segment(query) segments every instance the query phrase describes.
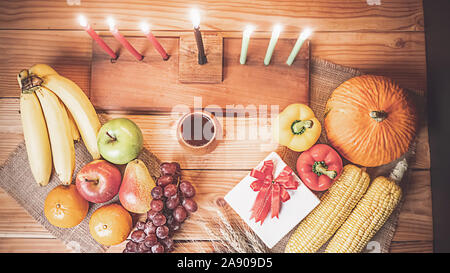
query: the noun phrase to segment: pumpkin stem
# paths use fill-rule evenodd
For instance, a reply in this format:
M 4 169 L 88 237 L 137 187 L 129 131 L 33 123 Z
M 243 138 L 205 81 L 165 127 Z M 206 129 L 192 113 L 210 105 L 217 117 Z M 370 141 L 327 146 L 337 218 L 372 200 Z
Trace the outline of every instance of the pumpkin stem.
M 387 118 L 387 116 L 388 116 L 386 112 L 382 110 L 378 111 L 372 111 L 369 113 L 370 117 L 374 119 L 374 120 L 378 122 L 382 122 L 383 120 Z
M 328 170 L 328 166 L 326 165 L 324 161 L 317 161 L 313 164 L 312 169 L 312 171 L 317 175 L 319 176 L 324 175 L 328 176 L 331 179 L 335 179 L 337 175 L 337 172 L 333 170 Z
M 293 122 L 291 126 L 291 131 L 292 129 L 293 134 L 298 135 L 303 134 L 306 130 L 307 129 L 312 128 L 313 124 L 314 123 L 310 120 L 303 120 L 305 121 L 299 120 L 297 120 Z

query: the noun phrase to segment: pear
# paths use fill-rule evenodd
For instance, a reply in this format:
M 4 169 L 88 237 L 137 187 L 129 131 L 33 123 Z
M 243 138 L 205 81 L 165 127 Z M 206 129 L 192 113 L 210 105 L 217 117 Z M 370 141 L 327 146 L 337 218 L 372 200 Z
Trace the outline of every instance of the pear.
M 129 162 L 126 167 L 123 178 L 121 186 L 119 192 L 119 197 L 120 201 L 124 208 L 131 212 L 136 213 L 145 213 L 150 210 L 150 203 L 152 199 L 151 191 L 156 185 L 147 168 L 143 161 L 136 159 Z

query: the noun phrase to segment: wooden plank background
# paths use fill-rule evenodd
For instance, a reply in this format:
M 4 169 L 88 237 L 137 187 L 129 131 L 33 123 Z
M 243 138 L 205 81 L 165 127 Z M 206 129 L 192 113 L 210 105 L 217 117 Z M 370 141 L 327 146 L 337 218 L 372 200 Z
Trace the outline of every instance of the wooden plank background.
M 52 65 L 59 72 L 75 81 L 89 94 L 91 56 L 92 50 L 90 37 L 77 25 L 76 17 L 83 12 L 95 29 L 107 35 L 106 16 L 113 15 L 124 35 L 139 36 L 138 25 L 141 20 L 148 20 L 158 37 L 175 37 L 191 29 L 191 24 L 187 16 L 189 8 L 195 5 L 202 10 L 202 30 L 221 31 L 224 37 L 240 37 L 244 25 L 251 23 L 258 27 L 254 37 L 267 38 L 274 23 L 281 23 L 285 26 L 281 38 L 296 38 L 302 26 L 312 27 L 315 31 L 311 39 L 311 56 L 360 69 L 365 72 L 379 74 L 391 77 L 405 87 L 415 89 L 422 93 L 426 92 L 426 64 L 422 0 L 383 0 L 380 5 L 368 5 L 364 0 L 304 1 L 159 1 L 95 1 L 81 0 L 79 5 L 70 5 L 63 1 L 0 1 L 0 125 L 0 162 L 4 162 L 9 154 L 23 139 L 18 103 L 19 91 L 16 81 L 16 75 L 19 70 L 38 62 Z M 110 110 L 101 112 L 106 117 L 127 116 L 144 128 L 145 145 L 163 160 L 178 160 L 183 167 L 185 175 L 195 181 L 199 194 L 200 211 L 186 223 L 176 237 L 179 242 L 178 251 L 211 251 L 211 244 L 185 241 L 204 239 L 200 226 L 202 221 L 234 184 L 267 153 L 252 140 L 229 140 L 208 156 L 186 156 L 170 134 L 175 122 L 169 113 L 142 112 L 125 114 Z M 397 230 L 391 248 L 391 252 L 432 252 L 433 244 L 429 152 L 426 116 L 422 115 L 422 125 L 418 135 L 418 147 L 411 180 L 408 187 Z M 55 239 L 38 224 L 12 199 L 12 198 L 0 189 L 0 252 L 70 252 L 59 240 Z M 226 123 L 254 124 L 251 119 L 228 118 L 222 121 Z M 121 251 L 124 246 L 120 245 L 109 249 L 113 252 Z

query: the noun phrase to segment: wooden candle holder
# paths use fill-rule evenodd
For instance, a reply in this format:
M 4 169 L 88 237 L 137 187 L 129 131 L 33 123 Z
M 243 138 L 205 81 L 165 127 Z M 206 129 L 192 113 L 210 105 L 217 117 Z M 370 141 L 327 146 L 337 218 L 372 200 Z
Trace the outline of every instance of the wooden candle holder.
M 202 65 L 198 65 L 198 51 L 195 39 L 193 34 L 190 33 L 180 36 L 179 53 L 179 68 L 178 75 L 180 83 L 221 83 L 223 76 L 222 71 L 223 63 L 222 65 L 223 55 L 223 38 L 217 34 L 213 34 L 203 35 L 203 43 L 207 59 L 207 63 Z
M 278 105 L 280 110 L 292 103 L 309 103 L 309 41 L 305 42 L 291 67 L 285 63 L 297 39 L 279 39 L 270 64 L 266 67 L 263 62 L 269 40 L 265 38 L 251 38 L 245 66 L 239 63 L 241 44 L 241 38 L 224 38 L 219 34 L 203 34 L 204 43 L 208 64 L 198 65 L 196 46 L 193 33 L 188 33 L 179 37 L 157 37 L 159 41 L 171 57 L 165 62 L 146 37 L 127 37 L 127 39 L 144 57 L 143 61 L 138 61 L 111 36 L 102 37 L 111 48 L 119 54 L 119 58 L 112 62 L 110 57 L 93 41 L 90 92 L 90 100 L 98 110 L 135 111 L 170 111 L 174 106 L 182 104 L 194 109 L 194 97 L 201 97 L 203 109 L 208 106 L 227 108 L 265 105 L 270 109 L 271 105 Z

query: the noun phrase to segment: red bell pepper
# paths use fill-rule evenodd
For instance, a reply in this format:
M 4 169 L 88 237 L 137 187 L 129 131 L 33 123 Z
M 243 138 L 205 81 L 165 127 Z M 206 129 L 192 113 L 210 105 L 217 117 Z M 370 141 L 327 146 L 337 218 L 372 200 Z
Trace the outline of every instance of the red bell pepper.
M 297 171 L 300 178 L 307 187 L 315 191 L 323 191 L 328 189 L 341 173 L 343 166 L 342 160 L 338 153 L 331 147 L 325 144 L 316 144 L 300 155 L 297 161 Z

